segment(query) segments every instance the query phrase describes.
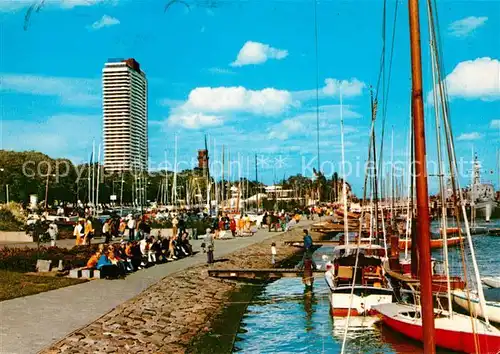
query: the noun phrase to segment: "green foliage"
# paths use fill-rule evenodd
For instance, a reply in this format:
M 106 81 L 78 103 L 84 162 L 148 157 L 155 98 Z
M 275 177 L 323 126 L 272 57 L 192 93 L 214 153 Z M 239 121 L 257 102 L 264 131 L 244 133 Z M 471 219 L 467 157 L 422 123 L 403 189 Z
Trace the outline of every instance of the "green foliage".
M 15 213 L 12 212 L 11 208 L 7 207 L 0 207 L 0 231 L 21 231 L 24 225 L 24 223 L 16 217 Z

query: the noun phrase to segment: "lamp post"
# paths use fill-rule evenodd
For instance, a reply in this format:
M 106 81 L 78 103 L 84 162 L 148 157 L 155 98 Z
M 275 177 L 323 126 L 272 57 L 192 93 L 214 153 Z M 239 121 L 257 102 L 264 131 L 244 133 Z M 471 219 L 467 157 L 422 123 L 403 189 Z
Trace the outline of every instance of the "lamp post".
M 55 174 L 52 174 L 48 173 L 47 176 L 46 182 L 45 199 L 45 210 L 47 209 L 48 197 L 49 178 L 51 176 L 55 176 Z
M 123 173 L 122 171 L 121 182 L 120 199 L 120 217 L 124 216 L 123 215 L 123 187 L 124 181 L 123 177 Z
M 6 205 L 8 202 L 8 198 L 9 200 L 8 195 L 8 185 L 6 185 Z M 3 176 L 4 168 L 0 168 L 0 172 L 2 173 Z M 3 182 L 2 185 L 3 187 Z

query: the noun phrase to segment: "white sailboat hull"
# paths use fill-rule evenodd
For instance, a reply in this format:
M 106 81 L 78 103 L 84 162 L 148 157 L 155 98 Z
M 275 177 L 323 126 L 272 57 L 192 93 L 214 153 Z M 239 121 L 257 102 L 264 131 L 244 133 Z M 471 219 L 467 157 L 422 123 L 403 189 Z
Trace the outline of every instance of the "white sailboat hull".
M 489 320 L 493 322 L 500 323 L 500 303 L 490 301 L 486 301 L 486 313 Z M 464 291 L 460 290 L 453 290 L 453 296 L 454 302 L 463 309 L 469 313 L 469 303 L 467 295 Z M 470 301 L 471 311 L 473 315 L 480 317 L 485 318 L 485 317 L 479 302 L 479 299 L 475 293 L 470 293 Z
M 333 288 L 330 294 L 331 315 L 335 317 L 347 316 L 350 310 L 351 316 L 369 316 L 377 313 L 373 310 L 373 306 L 392 302 L 392 289 L 377 288 L 362 286 L 355 286 L 355 290 L 351 300 L 351 286 L 341 287 Z
M 500 288 L 500 277 L 486 277 L 481 279 L 484 284 L 492 288 Z

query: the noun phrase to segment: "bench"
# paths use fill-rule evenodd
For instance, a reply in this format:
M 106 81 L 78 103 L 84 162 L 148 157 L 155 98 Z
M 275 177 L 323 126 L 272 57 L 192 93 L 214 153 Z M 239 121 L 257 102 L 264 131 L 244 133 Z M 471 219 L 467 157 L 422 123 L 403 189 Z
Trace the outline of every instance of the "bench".
M 82 267 L 78 268 L 75 268 L 70 270 L 69 277 L 72 278 L 77 278 L 90 279 L 95 278 L 100 279 L 100 271 L 94 268 Z

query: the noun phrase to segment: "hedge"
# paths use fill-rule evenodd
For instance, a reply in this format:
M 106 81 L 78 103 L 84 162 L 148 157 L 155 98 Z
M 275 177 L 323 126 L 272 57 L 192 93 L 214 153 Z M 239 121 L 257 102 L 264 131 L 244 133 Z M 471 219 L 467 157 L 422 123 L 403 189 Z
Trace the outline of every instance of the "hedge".
M 52 260 L 52 266 L 57 267 L 60 259 L 63 261 L 63 266 L 68 269 L 85 266 L 91 255 L 97 251 L 98 245 L 89 246 L 76 246 L 70 249 L 55 247 L 40 247 L 40 249 L 34 248 L 6 248 L 0 249 L 0 269 L 21 272 L 31 272 L 36 270 L 37 259 Z

